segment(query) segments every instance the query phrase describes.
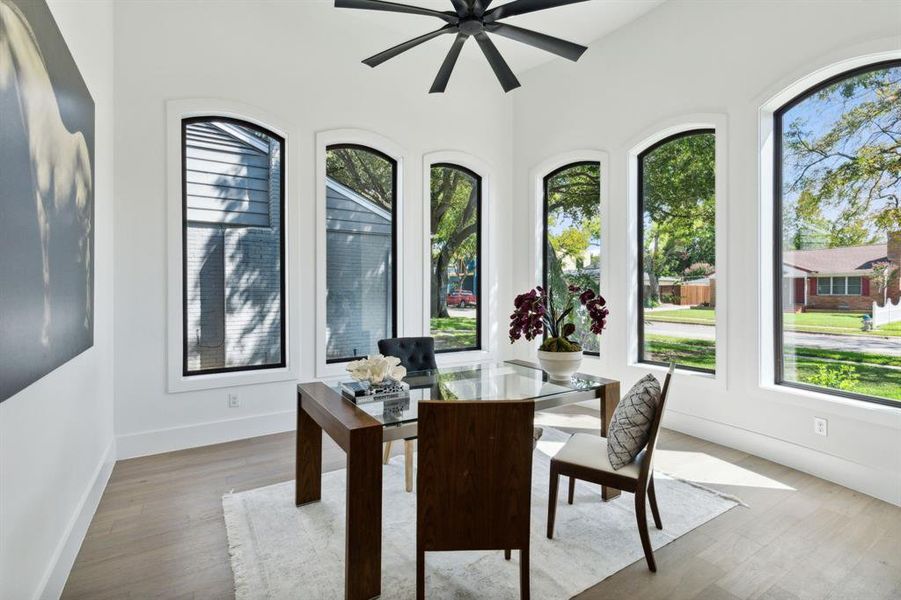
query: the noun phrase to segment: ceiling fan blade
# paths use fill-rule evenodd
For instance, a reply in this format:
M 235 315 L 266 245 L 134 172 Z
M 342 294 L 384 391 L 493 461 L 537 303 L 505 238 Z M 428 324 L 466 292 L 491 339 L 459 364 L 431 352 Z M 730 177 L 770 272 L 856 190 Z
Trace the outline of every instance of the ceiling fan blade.
M 450 77 L 463 46 L 468 36 L 462 33 L 458 33 L 440 68 L 438 73 L 428 93 L 443 93 L 447 86 Z
M 479 17 L 483 16 L 485 12 L 488 8 L 492 1 L 493 0 L 473 0 L 473 11 L 475 16 Z
M 489 63 L 506 93 L 521 85 L 510 68 L 488 36 L 483 32 L 479 32 L 474 36 Z
M 587 47 L 551 36 L 530 30 L 502 23 L 492 23 L 485 26 L 487 31 L 544 50 L 576 62 L 587 49 Z
M 384 51 L 370 57 L 361 62 L 373 68 L 394 57 L 404 52 L 425 42 L 444 34 L 457 31 L 458 26 L 449 24 L 437 30 L 425 34 L 404 42 Z
M 418 7 L 381 0 L 335 0 L 335 7 L 340 8 L 349 8 L 403 13 L 437 17 L 451 24 L 455 24 L 459 22 L 459 17 L 454 14 Z
M 570 4 L 587 1 L 585 0 L 516 0 L 500 6 L 485 14 L 485 23 L 493 22 L 500 19 Z
M 457 15 L 462 18 L 468 15 L 471 8 L 471 2 L 468 0 L 451 0 Z

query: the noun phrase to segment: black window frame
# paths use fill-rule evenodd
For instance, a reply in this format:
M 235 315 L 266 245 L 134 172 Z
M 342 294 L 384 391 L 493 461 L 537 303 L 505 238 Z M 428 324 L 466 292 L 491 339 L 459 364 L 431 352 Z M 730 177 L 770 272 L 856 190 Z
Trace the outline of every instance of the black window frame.
M 286 286 L 286 232 L 285 205 L 286 145 L 284 137 L 257 124 L 237 118 L 214 115 L 185 117 L 181 121 L 181 163 L 182 223 L 181 227 L 182 241 L 182 359 L 182 377 L 191 377 L 229 373 L 283 369 L 287 367 Z M 279 229 L 280 291 L 280 360 L 276 363 L 199 370 L 191 371 L 188 367 L 188 309 L 187 228 L 187 129 L 192 123 L 222 122 L 257 131 L 278 142 L 281 162 L 279 177 L 280 189 L 279 207 L 280 223 Z
M 878 70 L 901 67 L 901 59 L 893 59 L 871 63 L 841 72 L 822 81 L 796 95 L 773 112 L 773 232 L 773 301 L 772 306 L 774 365 L 774 385 L 816 392 L 822 394 L 857 400 L 895 407 L 899 406 L 899 401 L 842 390 L 789 381 L 784 379 L 784 335 L 782 301 L 782 271 L 783 249 L 782 245 L 783 207 L 782 185 L 783 181 L 783 116 L 790 110 L 808 98 L 833 85 L 855 76 Z
M 442 349 L 435 349 L 436 354 L 444 354 L 469 351 L 482 351 L 482 289 L 483 285 L 482 252 L 482 233 L 483 183 L 482 176 L 470 169 L 456 163 L 444 162 L 431 163 L 429 173 L 431 179 L 431 170 L 435 168 L 446 168 L 458 170 L 473 178 L 476 182 L 477 194 L 476 219 L 476 255 L 478 279 L 478 288 L 476 296 L 476 345 L 471 347 Z M 431 212 L 431 196 L 429 202 L 429 208 Z M 431 320 L 431 311 L 429 310 L 429 323 Z M 431 254 L 428 262 L 431 266 Z M 428 247 L 431 249 L 431 239 Z M 431 335 L 431 326 L 428 331 Z
M 398 196 L 398 160 L 382 151 L 367 145 L 355 143 L 335 143 L 326 146 L 326 154 L 331 150 L 348 149 L 366 151 L 386 160 L 392 167 L 391 212 L 391 312 L 392 316 L 391 329 L 391 337 L 397 337 L 398 333 L 397 289 L 398 273 L 398 254 L 397 250 L 398 242 L 397 236 Z M 365 358 L 366 355 L 348 357 L 332 358 L 326 357 L 326 364 L 335 364 L 346 363 Z M 327 243 L 325 252 L 326 270 L 328 263 Z M 327 223 L 323 223 L 322 227 L 327 227 Z M 327 288 L 322 291 L 327 294 Z
M 557 168 L 545 175 L 542 180 L 542 227 L 541 256 L 542 286 L 544 290 L 548 289 L 547 256 L 549 245 L 548 222 L 549 211 L 548 192 L 548 185 L 550 180 L 566 170 L 582 166 L 597 166 L 599 175 L 598 196 L 598 215 L 601 216 L 601 170 L 602 166 L 600 160 L 578 160 Z M 583 351 L 583 356 L 599 357 L 601 352 Z M 600 291 L 600 272 L 597 282 Z M 546 329 L 543 335 L 544 339 L 548 338 Z
M 655 142 L 640 152 L 637 157 L 637 251 L 638 255 L 637 266 L 638 273 L 637 286 L 637 316 L 636 325 L 638 337 L 637 362 L 641 364 L 647 364 L 668 367 L 669 363 L 662 361 L 650 360 L 645 357 L 644 281 L 644 159 L 655 150 L 666 144 L 676 140 L 695 135 L 713 135 L 715 147 L 718 142 L 716 138 L 716 128 L 702 127 L 678 132 Z M 708 369 L 676 363 L 676 367 L 681 370 L 716 375 L 716 369 Z M 715 334 L 715 349 L 718 345 Z

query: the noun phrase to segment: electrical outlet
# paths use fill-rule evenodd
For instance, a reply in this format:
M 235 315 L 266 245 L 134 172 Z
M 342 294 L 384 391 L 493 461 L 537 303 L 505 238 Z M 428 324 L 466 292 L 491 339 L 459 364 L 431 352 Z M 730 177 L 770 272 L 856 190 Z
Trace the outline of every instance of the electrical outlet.
M 825 418 L 814 417 L 814 432 L 819 435 L 824 436 L 824 437 L 828 435 L 828 422 Z
M 228 402 L 228 408 L 238 408 L 240 405 L 238 394 L 236 393 L 229 392 L 227 396 Z

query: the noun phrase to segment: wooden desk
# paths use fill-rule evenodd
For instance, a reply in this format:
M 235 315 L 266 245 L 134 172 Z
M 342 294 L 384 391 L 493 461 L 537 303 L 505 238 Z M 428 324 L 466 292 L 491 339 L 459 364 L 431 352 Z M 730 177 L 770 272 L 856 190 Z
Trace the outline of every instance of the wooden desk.
M 296 480 L 295 503 L 299 506 L 321 500 L 322 450 L 322 433 L 323 429 L 347 454 L 346 498 L 345 575 L 345 598 L 352 600 L 373 598 L 380 595 L 381 583 L 382 469 L 381 452 L 383 425 L 323 383 L 315 382 L 298 385 L 298 398 L 296 453 Z
M 345 598 L 349 600 L 368 600 L 381 594 L 382 462 L 381 451 L 382 441 L 416 436 L 416 421 L 412 420 L 396 426 L 387 426 L 361 408 L 346 400 L 336 391 L 320 382 L 298 384 L 297 402 L 296 477 L 295 504 L 299 506 L 321 500 L 322 452 L 322 434 L 323 430 L 347 453 L 346 498 L 345 580 Z M 600 401 L 601 435 L 605 435 L 620 394 L 618 381 L 582 374 L 576 376 L 591 383 L 591 387 L 561 391 L 558 385 L 555 391 L 534 398 L 536 412 L 597 397 Z M 536 364 L 523 361 L 509 361 L 509 365 L 541 372 Z M 619 489 L 602 488 L 603 500 L 609 500 L 619 495 Z

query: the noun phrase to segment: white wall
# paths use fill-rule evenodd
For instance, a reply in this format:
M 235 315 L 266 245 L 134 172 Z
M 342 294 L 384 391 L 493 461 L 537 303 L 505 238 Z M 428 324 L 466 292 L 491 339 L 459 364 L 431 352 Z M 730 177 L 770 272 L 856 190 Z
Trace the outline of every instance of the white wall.
M 372 71 L 359 60 L 402 41 L 403 36 L 368 24 L 372 18 L 357 12 L 335 10 L 330 2 L 259 3 L 255 2 L 129 2 L 118 3 L 115 10 L 116 138 L 116 178 L 119 195 L 116 216 L 116 430 L 121 458 L 293 428 L 295 402 L 294 382 L 249 385 L 236 388 L 242 406 L 228 409 L 226 388 L 167 394 L 166 351 L 167 215 L 166 101 L 209 97 L 248 105 L 275 117 L 288 133 L 288 178 L 286 203 L 298 219 L 297 264 L 289 265 L 289 277 L 300 277 L 299 294 L 287 301 L 300 304 L 300 318 L 289 326 L 289 335 L 300 336 L 299 379 L 312 379 L 315 365 L 315 132 L 343 128 L 366 129 L 386 137 L 404 150 L 404 248 L 422 249 L 422 170 L 419 166 L 424 153 L 440 150 L 464 150 L 492 165 L 498 192 L 494 200 L 502 214 L 509 214 L 512 102 L 501 91 L 485 63 L 461 60 L 445 95 L 426 94 L 444 53 L 421 47 Z M 417 334 L 423 323 L 421 293 L 423 257 L 413 249 L 403 256 L 404 308 L 401 333 Z M 512 229 L 499 228 L 493 242 L 507 249 Z M 510 294 L 509 268 L 499 278 L 502 299 Z
M 0 598 L 58 598 L 110 472 L 115 455 L 113 431 L 113 373 L 112 369 L 113 285 L 113 9 L 111 1 L 82 2 L 50 1 L 51 10 L 96 103 L 95 178 L 95 319 L 94 346 L 0 405 Z
M 761 387 L 760 298 L 758 148 L 759 109 L 772 96 L 809 73 L 843 59 L 867 53 L 901 49 L 901 2 L 732 2 L 671 0 L 593 45 L 578 64 L 555 62 L 528 72 L 514 100 L 514 229 L 527 231 L 529 169 L 554 155 L 580 148 L 597 148 L 610 154 L 609 217 L 603 234 L 609 237 L 610 267 L 605 276 L 611 314 L 601 347 L 607 346 L 607 374 L 630 384 L 647 368 L 629 366 L 629 357 L 619 350 L 627 347 L 632 299 L 629 268 L 628 153 L 635 143 L 691 114 L 720 114 L 726 122 L 727 196 L 726 257 L 718 256 L 718 266 L 725 264 L 730 275 L 725 292 L 729 303 L 728 321 L 719 341 L 728 345 L 726 377 L 717 382 L 700 376 L 677 375 L 666 425 L 725 444 L 739 447 L 901 505 L 901 410 Z M 534 284 L 528 262 L 530 244 L 516 237 L 514 289 L 521 292 Z M 829 418 L 829 437 L 813 434 L 813 416 Z M 602 372 L 602 362 L 586 359 L 586 369 Z

